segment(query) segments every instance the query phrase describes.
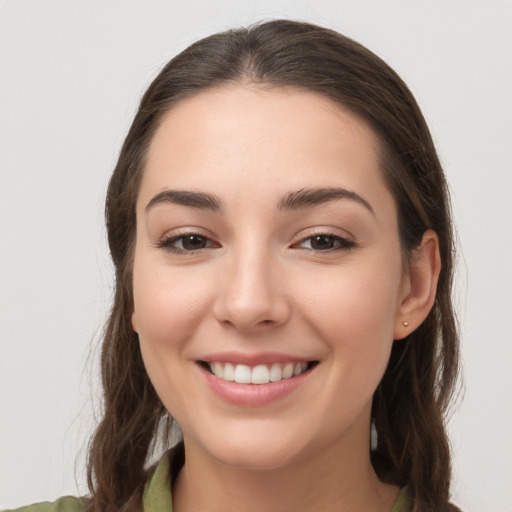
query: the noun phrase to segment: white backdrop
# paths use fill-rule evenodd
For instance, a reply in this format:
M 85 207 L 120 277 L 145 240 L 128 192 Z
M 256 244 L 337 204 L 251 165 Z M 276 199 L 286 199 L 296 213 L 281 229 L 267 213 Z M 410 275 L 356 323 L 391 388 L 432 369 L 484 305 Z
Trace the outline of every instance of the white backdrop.
M 455 455 L 454 500 L 467 512 L 495 510 L 512 511 L 512 334 L 510 324 L 512 297 L 512 153 L 511 1 L 439 0 L 435 1 L 279 0 L 168 1 L 144 0 L 0 0 L 0 507 L 10 507 L 86 491 L 83 468 L 86 441 L 94 422 L 92 400 L 97 394 L 97 342 L 110 300 L 111 275 L 102 220 L 103 199 L 109 174 L 143 88 L 170 57 L 198 38 L 232 26 L 269 18 L 286 17 L 314 22 L 336 29 L 370 47 L 400 73 L 416 95 L 433 132 L 451 185 L 462 253 L 457 290 L 463 342 L 465 396 L 449 423 Z

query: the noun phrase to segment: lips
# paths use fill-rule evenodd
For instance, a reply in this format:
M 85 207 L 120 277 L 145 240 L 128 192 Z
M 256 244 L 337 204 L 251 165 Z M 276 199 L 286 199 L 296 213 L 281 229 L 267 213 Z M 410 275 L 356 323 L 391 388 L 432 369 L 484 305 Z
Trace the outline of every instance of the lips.
M 258 385 L 267 384 L 270 382 L 276 382 L 298 376 L 308 370 L 314 363 L 302 362 L 293 363 L 295 362 L 264 364 L 258 364 L 252 367 L 245 364 L 235 364 L 228 362 L 211 362 L 207 364 L 210 372 L 218 378 L 230 382 L 235 382 L 241 384 L 254 384 Z
M 237 352 L 224 352 L 209 355 L 195 361 L 207 385 L 213 393 L 223 400 L 237 406 L 252 407 L 264 406 L 284 399 L 303 386 L 318 364 L 319 360 L 310 360 L 285 354 L 271 353 L 245 354 Z

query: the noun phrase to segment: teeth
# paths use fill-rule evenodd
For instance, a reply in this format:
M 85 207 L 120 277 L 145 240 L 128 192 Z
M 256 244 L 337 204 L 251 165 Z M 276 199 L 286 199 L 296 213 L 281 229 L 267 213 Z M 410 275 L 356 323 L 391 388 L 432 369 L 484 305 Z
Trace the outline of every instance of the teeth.
M 294 367 L 293 363 L 287 363 L 284 367 L 282 371 L 282 378 L 285 379 L 292 377 L 293 373 Z
M 234 366 L 230 363 L 226 363 L 224 366 L 223 374 L 222 378 L 225 380 L 230 381 L 234 381 L 235 379 L 235 370 Z M 214 373 L 216 375 L 217 375 L 215 371 Z
M 293 376 L 297 376 L 304 372 L 305 371 L 307 367 L 307 363 L 297 363 L 294 368 L 293 375 Z
M 270 380 L 270 376 L 268 367 L 264 365 L 258 365 L 252 369 L 252 375 L 251 380 L 252 384 L 267 384 Z
M 235 368 L 235 382 L 239 383 L 243 383 L 246 384 L 251 383 L 251 369 L 249 366 L 243 365 L 237 365 Z
M 269 366 L 263 364 L 252 367 L 243 364 L 235 365 L 228 363 L 213 362 L 209 364 L 212 373 L 217 377 L 227 381 L 233 381 L 243 384 L 265 384 L 282 380 L 297 376 L 303 373 L 307 370 L 308 366 L 307 362 L 281 364 L 275 363 Z
M 223 378 L 223 368 L 221 363 L 215 362 L 213 365 L 213 373 L 221 378 Z
M 282 379 L 282 370 L 281 365 L 280 365 L 276 363 L 271 366 L 270 371 L 269 380 L 273 382 L 278 381 Z

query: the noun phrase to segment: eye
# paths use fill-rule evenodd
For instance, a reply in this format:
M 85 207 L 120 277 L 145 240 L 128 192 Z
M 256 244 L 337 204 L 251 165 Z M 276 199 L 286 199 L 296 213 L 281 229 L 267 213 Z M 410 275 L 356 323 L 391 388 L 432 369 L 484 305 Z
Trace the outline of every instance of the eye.
M 347 250 L 355 246 L 355 243 L 337 235 L 327 234 L 317 234 L 303 239 L 295 245 L 296 247 L 317 252 L 326 252 L 340 250 Z
M 191 253 L 205 249 L 219 247 L 211 239 L 203 235 L 195 233 L 189 233 L 165 238 L 158 243 L 157 246 L 166 250 L 177 253 Z

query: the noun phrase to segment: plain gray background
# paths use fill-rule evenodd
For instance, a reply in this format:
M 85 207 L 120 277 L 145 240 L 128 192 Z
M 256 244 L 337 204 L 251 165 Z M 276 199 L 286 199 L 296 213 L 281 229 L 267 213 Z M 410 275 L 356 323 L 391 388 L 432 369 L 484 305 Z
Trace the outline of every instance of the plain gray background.
M 365 44 L 398 71 L 416 95 L 434 135 L 450 183 L 461 248 L 455 300 L 461 321 L 466 394 L 449 424 L 455 456 L 454 500 L 467 512 L 489 510 L 512 511 L 512 330 L 512 220 L 510 201 L 512 192 L 511 1 L 438 0 L 434 1 L 388 0 L 245 1 L 51 0 L 3 0 L 0 7 L 0 507 L 10 507 L 86 491 L 83 470 L 87 439 L 93 425 L 98 393 L 96 362 L 98 341 L 110 302 L 112 271 L 108 258 L 102 219 L 103 200 L 108 178 L 142 91 L 168 59 L 196 39 L 227 28 L 264 19 L 282 17 L 305 20 L 331 27 Z

